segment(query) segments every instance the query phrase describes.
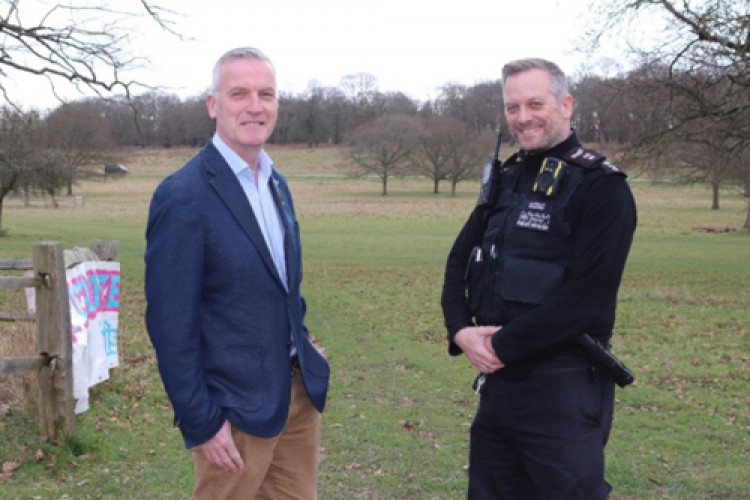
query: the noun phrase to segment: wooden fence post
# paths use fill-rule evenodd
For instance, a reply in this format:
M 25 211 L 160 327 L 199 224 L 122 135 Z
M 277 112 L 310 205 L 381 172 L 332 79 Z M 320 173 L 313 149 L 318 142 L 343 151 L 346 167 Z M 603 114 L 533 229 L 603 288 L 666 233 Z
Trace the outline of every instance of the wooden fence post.
M 103 261 L 117 261 L 118 257 L 118 241 L 114 240 L 109 240 L 95 239 L 92 241 L 91 250 Z
M 32 246 L 32 251 L 35 276 L 42 278 L 43 284 L 36 288 L 37 324 L 37 348 L 46 361 L 39 372 L 39 427 L 43 438 L 58 441 L 64 438 L 73 436 L 75 429 L 72 358 L 72 336 L 68 294 L 62 242 L 42 242 Z

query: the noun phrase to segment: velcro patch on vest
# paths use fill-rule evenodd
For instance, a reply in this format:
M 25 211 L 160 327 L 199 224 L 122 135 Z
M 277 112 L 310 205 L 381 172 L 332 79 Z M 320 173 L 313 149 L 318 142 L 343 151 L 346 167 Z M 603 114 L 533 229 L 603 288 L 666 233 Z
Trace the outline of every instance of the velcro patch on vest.
M 605 156 L 593 150 L 588 150 L 581 147 L 575 147 L 566 154 L 563 159 L 566 161 L 588 168 L 594 166 L 605 159 Z
M 524 199 L 519 216 L 516 222 L 517 227 L 539 231 L 549 231 L 552 215 L 552 210 L 554 203 L 548 199 L 533 198 L 535 199 Z

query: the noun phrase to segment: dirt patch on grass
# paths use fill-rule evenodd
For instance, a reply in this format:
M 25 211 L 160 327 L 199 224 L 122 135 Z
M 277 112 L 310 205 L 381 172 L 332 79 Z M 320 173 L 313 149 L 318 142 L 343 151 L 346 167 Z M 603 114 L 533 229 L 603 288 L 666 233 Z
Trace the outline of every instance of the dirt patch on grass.
M 724 233 L 733 232 L 737 230 L 736 228 L 730 226 L 712 225 L 705 225 L 703 226 L 696 226 L 691 229 L 695 232 L 702 233 Z

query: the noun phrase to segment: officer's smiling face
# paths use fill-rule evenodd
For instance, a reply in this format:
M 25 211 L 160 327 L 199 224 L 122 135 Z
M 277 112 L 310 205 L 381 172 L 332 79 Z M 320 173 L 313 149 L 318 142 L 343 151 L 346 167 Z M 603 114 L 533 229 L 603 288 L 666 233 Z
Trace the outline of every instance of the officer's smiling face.
M 569 94 L 559 103 L 550 90 L 550 81 L 548 73 L 542 69 L 533 69 L 507 77 L 504 87 L 505 115 L 511 132 L 522 148 L 529 152 L 534 152 L 546 150 L 564 141 L 570 134 L 570 119 L 572 114 L 573 98 Z

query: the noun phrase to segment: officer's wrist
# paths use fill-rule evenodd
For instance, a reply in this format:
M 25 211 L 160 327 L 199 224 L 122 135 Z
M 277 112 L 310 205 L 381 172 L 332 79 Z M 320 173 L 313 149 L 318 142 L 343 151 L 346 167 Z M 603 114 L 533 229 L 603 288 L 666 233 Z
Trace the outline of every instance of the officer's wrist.
M 468 331 L 471 327 L 467 326 L 468 327 L 464 327 L 459 330 L 454 334 L 453 341 L 457 346 L 463 350 L 463 341 Z

